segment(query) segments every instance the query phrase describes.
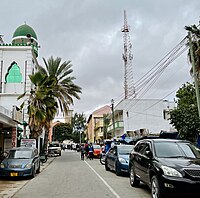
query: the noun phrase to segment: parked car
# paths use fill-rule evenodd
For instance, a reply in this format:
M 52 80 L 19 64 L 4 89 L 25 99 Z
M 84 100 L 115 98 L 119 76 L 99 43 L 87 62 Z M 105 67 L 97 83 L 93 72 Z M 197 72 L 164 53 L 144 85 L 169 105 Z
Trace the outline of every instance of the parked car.
M 40 159 L 37 148 L 29 147 L 19 147 L 15 148 L 12 148 L 9 152 L 9 153 L 8 157 L 3 160 L 0 165 L 0 176 L 14 177 L 21 176 L 28 176 L 35 177 L 36 173 L 39 173 L 40 171 Z
M 101 149 L 100 145 L 94 144 L 93 145 L 94 152 L 93 153 L 94 157 L 99 158 L 101 153 Z
M 57 155 L 61 156 L 61 146 L 59 142 L 51 142 L 50 144 L 49 142 L 48 150 L 48 154 L 51 155 Z
M 106 153 L 105 160 L 105 168 L 107 171 L 110 170 L 114 170 L 116 174 L 116 175 L 120 175 L 123 172 L 128 172 L 129 168 L 129 155 L 132 149 L 133 149 L 133 145 L 114 145 L 114 146 L 110 148 L 108 152 Z
M 190 142 L 189 141 L 170 139 L 144 139 L 137 142 L 130 154 L 129 162 L 130 182 L 131 186 L 138 187 L 141 181 L 146 184 L 150 187 L 151 191 L 152 198 L 161 198 L 165 197 L 169 198 L 171 195 L 176 196 L 182 195 L 182 197 L 191 197 L 199 190 L 200 186 L 200 149 Z

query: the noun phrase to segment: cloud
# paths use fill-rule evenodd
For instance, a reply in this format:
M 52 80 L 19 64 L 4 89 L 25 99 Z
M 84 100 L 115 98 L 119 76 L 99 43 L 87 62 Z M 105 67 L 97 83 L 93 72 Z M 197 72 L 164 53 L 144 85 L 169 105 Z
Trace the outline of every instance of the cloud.
M 75 82 L 82 88 L 81 100 L 74 100 L 74 110 L 77 112 L 91 112 L 98 107 L 105 104 L 110 104 L 111 99 L 123 94 L 124 66 L 122 59 L 123 47 L 123 35 L 121 31 L 123 24 L 123 13 L 125 8 L 127 12 L 128 23 L 131 29 L 129 33 L 132 45 L 133 61 L 132 65 L 134 82 L 136 82 L 159 61 L 187 35 L 187 33 L 184 28 L 187 25 L 197 24 L 199 19 L 200 1 L 196 0 L 191 1 L 185 0 L 172 0 L 166 1 L 156 0 L 152 1 L 148 0 L 135 1 L 131 0 L 109 0 L 105 1 L 99 0 L 79 0 L 69 1 L 61 0 L 57 1 L 51 0 L 34 1 L 26 0 L 20 0 L 16 2 L 8 0 L 1 3 L 1 19 L 7 19 L 0 21 L 1 33 L 5 34 L 4 38 L 7 42 L 11 42 L 12 35 L 15 29 L 25 21 L 36 31 L 41 48 L 39 51 L 39 61 L 42 65 L 42 57 L 48 58 L 53 55 L 55 57 L 60 56 L 64 62 L 66 60 L 71 60 L 73 65 L 73 74 L 76 78 Z M 187 54 L 186 52 L 169 66 L 155 84 L 145 95 L 145 97 L 151 97 L 162 98 L 178 87 L 190 78 L 189 71 L 190 67 L 187 62 Z M 11 14 L 7 14 L 8 9 Z M 175 92 L 171 96 L 172 99 Z

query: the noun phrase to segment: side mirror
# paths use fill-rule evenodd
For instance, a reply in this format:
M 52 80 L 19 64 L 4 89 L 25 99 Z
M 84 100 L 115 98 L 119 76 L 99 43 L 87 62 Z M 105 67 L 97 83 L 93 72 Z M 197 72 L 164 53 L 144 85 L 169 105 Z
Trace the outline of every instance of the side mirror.
M 150 158 L 154 157 L 153 156 L 152 152 L 150 151 L 145 151 L 145 156 L 149 157 Z

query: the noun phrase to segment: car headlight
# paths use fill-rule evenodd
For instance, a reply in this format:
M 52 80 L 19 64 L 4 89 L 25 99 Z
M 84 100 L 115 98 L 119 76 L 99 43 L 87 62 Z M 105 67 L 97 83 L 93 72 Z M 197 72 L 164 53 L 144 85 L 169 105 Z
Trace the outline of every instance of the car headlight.
M 179 177 L 183 177 L 182 174 L 175 169 L 170 167 L 165 166 L 161 166 L 162 169 L 164 173 L 164 175 L 169 176 Z
M 1 163 L 0 166 L 1 168 L 5 168 L 5 167 L 4 163 Z
M 33 165 L 29 163 L 27 164 L 26 164 L 24 168 L 30 169 L 32 166 Z
M 119 162 L 124 163 L 126 163 L 126 160 L 125 159 L 120 157 L 119 160 Z

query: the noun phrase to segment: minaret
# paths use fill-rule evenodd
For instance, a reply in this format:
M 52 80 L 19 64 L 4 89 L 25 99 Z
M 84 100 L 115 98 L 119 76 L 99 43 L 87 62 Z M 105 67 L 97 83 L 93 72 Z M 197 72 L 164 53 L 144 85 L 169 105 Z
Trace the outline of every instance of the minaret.
M 130 97 L 135 97 L 135 90 L 133 82 L 132 62 L 133 56 L 131 52 L 132 48 L 132 45 L 130 41 L 129 30 L 130 32 L 130 27 L 128 26 L 127 19 L 126 10 L 124 10 L 124 24 L 121 30 L 122 33 L 123 31 L 123 45 L 124 51 L 122 55 L 124 63 L 124 83 L 125 99 L 132 98 Z

